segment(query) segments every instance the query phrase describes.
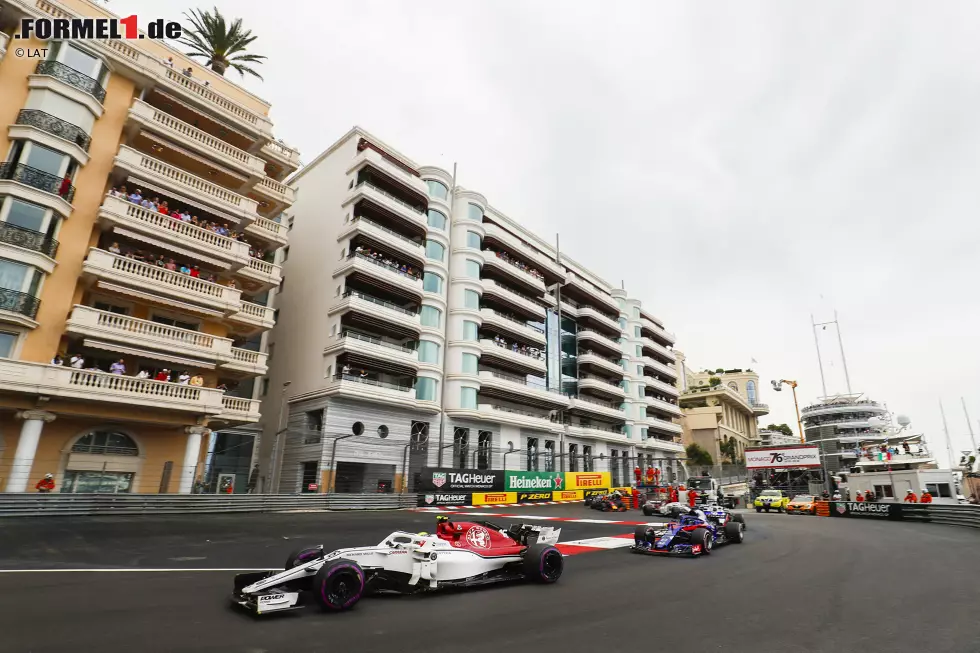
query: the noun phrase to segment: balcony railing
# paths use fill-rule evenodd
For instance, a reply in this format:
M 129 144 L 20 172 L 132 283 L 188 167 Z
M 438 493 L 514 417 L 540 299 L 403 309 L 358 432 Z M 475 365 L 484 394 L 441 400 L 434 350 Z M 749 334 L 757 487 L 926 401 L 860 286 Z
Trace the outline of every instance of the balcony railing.
M 406 202 L 383 190 L 377 186 L 366 181 L 362 181 L 355 189 L 364 186 L 370 188 L 374 191 L 403 206 L 411 211 L 420 215 L 421 217 L 425 212 Z
M 481 341 L 495 346 L 509 352 L 539 361 L 546 361 L 546 354 L 542 351 L 536 354 L 525 348 L 523 351 L 519 349 L 514 349 L 510 346 L 496 342 L 489 338 L 481 337 Z
M 38 298 L 23 292 L 0 288 L 0 310 L 16 313 L 32 319 L 36 317 L 40 302 Z
M 15 181 L 58 196 L 70 203 L 74 200 L 75 187 L 64 179 L 41 170 L 22 164 L 11 162 L 5 162 L 0 165 L 0 180 L 8 180 Z
M 231 352 L 231 339 L 224 338 L 193 330 L 181 328 L 80 305 L 75 305 L 67 323 L 68 330 L 86 335 L 110 336 L 121 339 L 131 344 L 147 344 L 153 347 L 170 349 L 188 352 L 193 350 L 195 354 L 216 357 Z
M 392 310 L 411 316 L 418 315 L 418 311 L 412 311 L 385 300 L 380 299 L 359 291 L 348 290 L 343 295 L 343 297 L 356 297 L 362 300 L 373 303 L 388 309 Z
M 569 424 L 568 426 L 572 428 L 581 428 L 623 435 L 622 428 L 611 427 L 591 424 Z M 593 401 L 588 403 L 594 403 Z
M 251 365 L 259 365 L 262 354 L 256 351 L 243 349 L 242 348 L 232 347 L 231 352 L 235 362 Z
M 345 330 L 341 334 L 341 338 L 349 338 L 365 342 L 408 353 L 412 353 L 416 350 L 412 348 L 384 341 L 378 338 L 352 331 Z
M 760 403 L 752 403 L 751 406 L 754 411 L 763 411 L 768 412 L 769 408 L 768 404 Z
M 488 311 L 496 316 L 519 325 L 533 330 L 541 334 L 545 333 L 544 329 L 535 325 L 527 323 L 527 322 L 493 309 L 483 309 Z
M 409 392 L 413 389 L 411 385 L 396 384 L 392 383 L 374 380 L 366 377 L 360 377 L 356 375 L 340 373 L 335 375 L 335 380 L 360 383 L 403 392 Z
M 286 202 L 291 204 L 294 199 L 294 193 L 293 189 L 283 183 L 268 177 L 261 177 L 255 188 L 283 199 Z
M 67 65 L 56 61 L 49 60 L 39 62 L 35 70 L 35 74 L 53 77 L 67 84 L 92 96 L 100 103 L 104 102 L 106 93 L 105 89 L 94 79 L 75 70 Z
M 0 242 L 41 253 L 51 258 L 55 257 L 58 247 L 58 241 L 40 232 L 35 231 L 6 222 L 0 222 Z
M 400 275 L 417 281 L 421 279 L 422 275 L 417 272 L 410 273 L 406 271 L 400 270 L 398 266 L 382 262 L 371 257 L 357 252 L 355 252 L 349 255 L 348 259 L 356 258 L 361 259 Z
M 76 443 L 72 446 L 71 453 L 78 453 L 117 456 L 139 456 L 139 449 L 136 447 L 101 445 Z
M 405 242 L 415 247 L 422 247 L 422 244 L 411 239 L 388 228 L 383 226 L 376 222 L 362 216 L 355 216 L 352 222 L 361 222 L 374 228 L 378 229 L 395 238 Z
M 524 377 L 491 370 L 480 370 L 481 375 L 485 374 L 514 383 L 523 385 L 535 390 L 560 395 L 564 394 L 560 390 L 548 387 L 544 384 L 529 381 Z
M 611 338 L 592 329 L 582 329 L 577 332 L 577 336 L 581 338 L 593 338 L 617 350 L 617 351 L 621 349 L 621 344 Z
M 87 152 L 90 146 L 91 138 L 83 129 L 69 122 L 40 110 L 32 109 L 22 109 L 17 116 L 16 124 L 21 125 L 31 126 L 78 145 L 81 149 Z
M 580 401 L 605 408 L 615 410 L 620 412 L 624 412 L 621 405 L 609 402 L 606 402 L 584 397 L 580 395 L 575 397 L 576 402 Z
M 540 414 L 495 404 L 487 404 L 494 410 L 544 420 L 546 420 L 554 423 L 558 423 L 556 417 L 548 414 Z
M 270 240 L 277 242 L 286 242 L 288 230 L 285 225 L 259 216 L 250 224 L 246 228 L 246 232 Z
M 613 388 L 615 388 L 623 392 L 625 392 L 620 385 L 602 377 L 596 375 L 588 374 L 580 374 L 579 377 L 580 380 L 592 380 L 600 382 Z

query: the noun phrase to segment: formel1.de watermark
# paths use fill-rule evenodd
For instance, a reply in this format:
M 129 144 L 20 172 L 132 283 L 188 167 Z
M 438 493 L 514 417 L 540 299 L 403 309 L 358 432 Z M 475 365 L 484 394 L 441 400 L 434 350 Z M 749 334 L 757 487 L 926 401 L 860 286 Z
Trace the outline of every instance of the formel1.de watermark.
M 14 39 L 28 39 L 33 37 L 43 41 L 57 40 L 128 39 L 147 39 L 155 40 L 180 38 L 182 34 L 182 27 L 180 23 L 159 18 L 147 22 L 145 34 L 139 32 L 137 15 L 132 15 L 124 18 L 25 18 L 21 20 L 19 33 L 14 35 Z

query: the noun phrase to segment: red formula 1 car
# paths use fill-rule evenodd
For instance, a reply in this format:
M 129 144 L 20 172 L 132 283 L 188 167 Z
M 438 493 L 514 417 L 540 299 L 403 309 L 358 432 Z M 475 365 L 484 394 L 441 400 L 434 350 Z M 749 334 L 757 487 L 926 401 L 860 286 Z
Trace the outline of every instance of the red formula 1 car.
M 452 587 L 465 587 L 510 580 L 554 583 L 563 572 L 563 556 L 554 545 L 558 541 L 560 529 L 519 524 L 504 528 L 486 521 L 453 522 L 440 515 L 435 535 L 394 531 L 378 545 L 343 549 L 327 553 L 321 547 L 300 550 L 289 556 L 283 572 L 256 572 L 236 575 L 232 602 L 257 615 L 303 607 L 302 599 L 309 596 L 326 611 L 341 611 L 351 608 L 366 594 L 381 592 L 407 594 Z

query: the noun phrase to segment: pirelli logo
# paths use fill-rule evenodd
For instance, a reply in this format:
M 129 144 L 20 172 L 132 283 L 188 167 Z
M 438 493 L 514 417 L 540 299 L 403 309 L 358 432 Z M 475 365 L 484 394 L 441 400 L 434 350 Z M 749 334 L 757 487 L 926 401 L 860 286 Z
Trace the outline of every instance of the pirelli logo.
M 600 474 L 580 474 L 577 478 L 578 485 L 585 487 L 603 487 L 603 476 Z
M 485 493 L 484 496 L 484 501 L 489 504 L 492 503 L 507 503 L 509 497 L 508 493 Z

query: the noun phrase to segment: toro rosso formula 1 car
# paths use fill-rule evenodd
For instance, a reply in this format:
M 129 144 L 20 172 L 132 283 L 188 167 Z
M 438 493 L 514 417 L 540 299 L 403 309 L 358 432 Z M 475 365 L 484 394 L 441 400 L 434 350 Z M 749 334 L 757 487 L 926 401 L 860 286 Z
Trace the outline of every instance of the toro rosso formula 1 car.
M 436 535 L 395 531 L 376 546 L 341 549 L 327 553 L 322 547 L 299 550 L 288 557 L 284 571 L 243 573 L 236 575 L 232 602 L 257 615 L 305 607 L 303 598 L 310 597 L 326 611 L 350 610 L 364 595 L 372 593 L 396 593 L 407 594 L 446 588 L 472 586 L 510 580 L 524 580 L 542 583 L 555 583 L 563 572 L 563 556 L 554 545 L 558 540 L 561 529 L 517 524 L 506 529 L 486 521 L 450 522 L 447 517 L 438 516 Z
M 724 514 L 709 516 L 699 510 L 692 510 L 675 521 L 670 522 L 665 529 L 659 529 L 652 525 L 643 525 L 636 528 L 634 535 L 634 545 L 630 550 L 636 553 L 655 555 L 683 555 L 698 556 L 710 554 L 715 546 L 731 543 L 739 543 L 743 542 L 744 521 L 740 515 L 732 515 L 724 511 L 717 511 Z

